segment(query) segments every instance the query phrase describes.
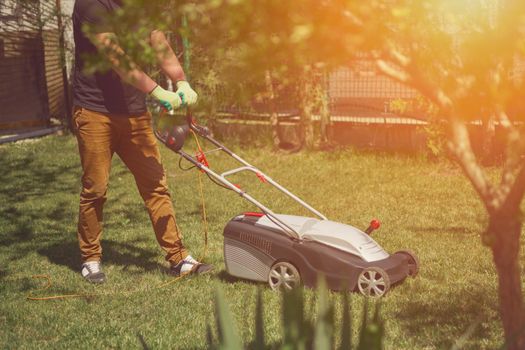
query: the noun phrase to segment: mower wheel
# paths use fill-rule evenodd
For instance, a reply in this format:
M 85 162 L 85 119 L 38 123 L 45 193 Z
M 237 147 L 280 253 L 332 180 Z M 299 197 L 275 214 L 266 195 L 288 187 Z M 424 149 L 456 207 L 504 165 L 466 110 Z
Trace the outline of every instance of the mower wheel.
M 365 296 L 374 297 L 381 297 L 387 293 L 391 286 L 391 282 L 389 277 L 386 271 L 378 267 L 370 267 L 365 269 L 359 274 L 357 285 L 360 292 L 362 294 Z
M 270 287 L 274 290 L 282 289 L 291 290 L 297 287 L 301 284 L 301 278 L 299 272 L 295 266 L 288 262 L 284 261 L 279 261 L 272 266 L 269 273 L 268 280 Z
M 420 265 L 419 260 L 416 254 L 413 252 L 409 250 L 403 250 L 395 253 L 395 254 L 399 254 L 404 256 L 408 258 L 408 276 L 414 277 L 418 274 Z

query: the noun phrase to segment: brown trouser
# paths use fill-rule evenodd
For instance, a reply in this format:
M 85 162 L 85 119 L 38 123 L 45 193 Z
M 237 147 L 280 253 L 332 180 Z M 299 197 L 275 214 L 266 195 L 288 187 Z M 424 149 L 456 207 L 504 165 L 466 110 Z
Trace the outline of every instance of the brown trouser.
M 171 200 L 168 190 L 165 172 L 161 164 L 160 154 L 152 128 L 150 114 L 130 117 L 119 115 L 107 115 L 82 108 L 75 108 L 73 119 L 83 169 L 78 228 L 78 236 L 82 260 L 83 262 L 100 260 L 102 252 L 100 241 L 102 230 L 102 213 L 107 191 L 112 156 L 116 152 L 133 174 L 140 194 L 145 202 L 159 244 L 166 253 L 166 260 L 174 264 L 186 257 L 187 253 L 181 241 L 181 235 L 177 227 Z

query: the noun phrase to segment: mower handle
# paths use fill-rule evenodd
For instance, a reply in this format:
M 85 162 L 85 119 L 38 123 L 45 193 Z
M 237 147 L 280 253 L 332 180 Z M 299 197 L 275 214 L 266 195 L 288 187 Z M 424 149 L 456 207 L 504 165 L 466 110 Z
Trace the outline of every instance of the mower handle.
M 325 216 L 265 174 L 250 164 L 213 138 L 210 134 L 209 129 L 196 123 L 189 108 L 186 110 L 186 118 L 187 124 L 173 128 L 173 133 L 180 131 L 178 135 L 183 134 L 183 136 L 178 138 L 174 135 L 169 135 L 165 139 L 157 130 L 155 133 L 167 146 L 196 167 L 224 185 L 224 187 L 232 190 L 262 210 L 275 223 L 294 239 L 302 240 L 301 236 L 298 231 L 294 229 L 282 220 L 270 209 L 265 206 L 250 195 L 229 181 L 226 177 L 235 173 L 246 171 L 254 172 L 262 182 L 267 182 L 310 211 L 323 220 L 328 220 Z M 191 130 L 211 143 L 243 165 L 239 168 L 228 171 L 222 174 L 218 174 L 208 167 L 208 163 L 202 163 L 200 159 L 193 157 L 182 150 L 182 144 L 178 142 L 170 143 L 170 137 L 175 136 L 174 140 L 184 140 L 186 135 L 189 130 Z

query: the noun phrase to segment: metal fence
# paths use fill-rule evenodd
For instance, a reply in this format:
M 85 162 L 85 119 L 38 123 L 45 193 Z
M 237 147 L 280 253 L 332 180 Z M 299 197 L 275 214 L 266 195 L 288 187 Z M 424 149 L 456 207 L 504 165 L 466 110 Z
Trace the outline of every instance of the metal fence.
M 332 122 L 370 124 L 399 124 L 422 125 L 426 124 L 426 116 L 401 114 L 392 110 L 391 106 L 393 101 L 398 100 L 410 101 L 415 99 L 419 96 L 417 91 L 409 87 L 379 73 L 372 60 L 364 58 L 353 61 L 351 65 L 344 67 L 340 67 L 327 74 L 320 80 L 328 100 L 330 112 L 330 118 Z M 235 108 L 223 104 L 219 108 L 218 118 L 230 120 L 268 122 L 271 107 L 267 100 Z M 299 102 L 295 85 L 290 87 L 276 94 L 273 105 L 279 119 L 284 122 L 299 122 Z M 320 120 L 319 110 L 314 110 L 313 121 Z
M 63 118 L 66 110 L 66 102 L 64 86 L 64 67 L 62 57 L 61 32 L 61 24 L 57 8 L 59 1 L 49 0 L 2 0 L 0 4 L 0 130 L 22 128 L 47 125 L 52 117 Z
M 400 99 L 405 100 L 413 100 L 419 95 L 415 90 L 392 79 L 380 74 L 377 70 L 373 61 L 364 58 L 353 62 L 351 66 L 341 67 L 331 72 L 328 76 L 326 88 L 330 103 L 331 121 L 373 124 L 412 124 L 417 125 L 426 124 L 424 116 L 415 117 L 397 114 L 391 110 L 392 101 Z

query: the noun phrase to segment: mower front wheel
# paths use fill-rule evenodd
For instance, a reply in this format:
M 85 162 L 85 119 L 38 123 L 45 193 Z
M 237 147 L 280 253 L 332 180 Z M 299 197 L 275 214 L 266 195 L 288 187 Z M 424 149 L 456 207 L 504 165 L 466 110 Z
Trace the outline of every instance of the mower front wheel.
M 299 272 L 296 267 L 292 264 L 285 261 L 281 261 L 276 263 L 271 267 L 268 278 L 268 282 L 270 286 L 273 290 L 283 289 L 287 290 L 291 290 L 297 287 L 301 284 L 301 278 Z
M 370 267 L 363 269 L 358 278 L 357 286 L 361 294 L 365 296 L 372 297 L 381 297 L 387 293 L 391 286 L 391 282 L 389 277 L 386 271 L 378 267 Z

